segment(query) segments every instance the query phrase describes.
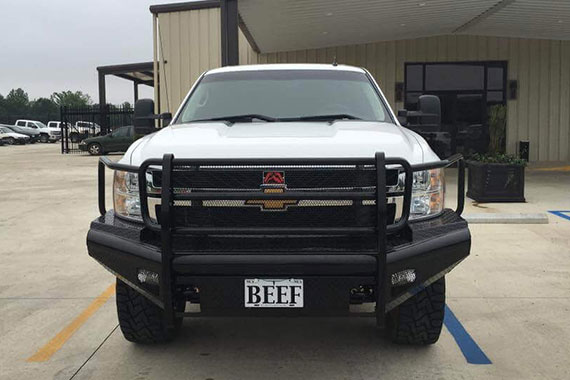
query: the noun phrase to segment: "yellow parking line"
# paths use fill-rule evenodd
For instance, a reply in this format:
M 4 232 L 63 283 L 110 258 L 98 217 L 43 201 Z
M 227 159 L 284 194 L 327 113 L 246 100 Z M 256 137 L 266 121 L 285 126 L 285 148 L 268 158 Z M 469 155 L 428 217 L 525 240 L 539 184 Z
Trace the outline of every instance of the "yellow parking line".
M 115 293 L 115 284 L 112 284 L 100 295 L 77 317 L 45 345 L 42 347 L 33 355 L 26 360 L 28 362 L 44 362 L 50 359 L 52 355 L 56 353 L 66 342 L 88 319 L 92 315 Z

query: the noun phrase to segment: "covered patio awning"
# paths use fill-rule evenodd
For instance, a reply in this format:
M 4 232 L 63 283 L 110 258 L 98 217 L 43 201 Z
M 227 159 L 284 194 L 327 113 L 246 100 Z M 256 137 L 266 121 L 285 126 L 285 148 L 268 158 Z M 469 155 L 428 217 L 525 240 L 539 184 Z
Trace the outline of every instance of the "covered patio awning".
M 563 40 L 570 40 L 570 1 L 550 0 L 316 0 L 294 1 L 270 0 L 225 0 L 236 1 L 241 24 L 251 45 L 262 53 L 278 52 L 367 43 L 379 41 L 398 40 L 450 34 L 462 34 L 505 37 L 537 38 Z
M 99 104 L 103 105 L 106 104 L 106 91 L 105 78 L 107 75 L 111 75 L 134 82 L 133 83 L 134 101 L 138 100 L 138 85 L 141 84 L 154 87 L 154 68 L 152 60 L 151 62 L 134 63 L 126 64 L 102 66 L 97 67 L 99 84 Z

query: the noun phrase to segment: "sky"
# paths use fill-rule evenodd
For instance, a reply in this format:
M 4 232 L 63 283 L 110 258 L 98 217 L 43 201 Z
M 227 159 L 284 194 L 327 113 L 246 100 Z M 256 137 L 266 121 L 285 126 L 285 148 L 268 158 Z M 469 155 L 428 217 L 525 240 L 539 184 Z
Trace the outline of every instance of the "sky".
M 57 91 L 68 90 L 87 92 L 96 103 L 98 98 L 96 66 L 152 61 L 152 16 L 149 10 L 150 5 L 177 1 L 156 0 L 0 0 L 1 17 L 0 26 L 0 94 L 5 96 L 13 88 L 22 87 L 31 98 L 46 97 Z M 125 101 L 133 102 L 133 83 L 123 79 L 107 76 L 107 101 L 116 105 Z M 139 97 L 153 97 L 153 91 L 151 87 L 139 85 Z

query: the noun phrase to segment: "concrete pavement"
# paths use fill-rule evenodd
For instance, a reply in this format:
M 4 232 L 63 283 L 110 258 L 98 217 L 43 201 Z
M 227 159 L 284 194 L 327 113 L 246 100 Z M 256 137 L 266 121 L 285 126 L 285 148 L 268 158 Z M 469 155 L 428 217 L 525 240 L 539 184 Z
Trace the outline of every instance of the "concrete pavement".
M 361 379 L 386 378 L 459 379 L 492 378 L 503 379 L 570 379 L 570 220 L 550 214 L 548 225 L 472 225 L 473 253 L 447 277 L 447 304 L 491 361 L 490 365 L 469 365 L 449 331 L 444 329 L 440 341 L 432 347 L 402 347 L 391 344 L 375 329 L 373 321 L 361 318 L 277 319 L 186 319 L 179 339 L 167 345 L 139 346 L 126 342 L 118 329 L 113 296 L 84 320 L 46 362 L 26 361 L 77 320 L 113 282 L 113 277 L 86 255 L 85 237 L 91 220 L 97 216 L 96 157 L 61 155 L 57 146 L 48 144 L 0 147 L 1 180 L 0 215 L 0 379 L 87 379 L 110 378 L 156 379 L 173 378 L 198 379 Z M 499 204 L 477 205 L 467 200 L 466 212 L 545 212 L 549 210 L 570 210 L 570 172 L 531 171 L 527 173 L 527 204 Z M 453 196 L 454 176 L 448 177 L 449 196 Z

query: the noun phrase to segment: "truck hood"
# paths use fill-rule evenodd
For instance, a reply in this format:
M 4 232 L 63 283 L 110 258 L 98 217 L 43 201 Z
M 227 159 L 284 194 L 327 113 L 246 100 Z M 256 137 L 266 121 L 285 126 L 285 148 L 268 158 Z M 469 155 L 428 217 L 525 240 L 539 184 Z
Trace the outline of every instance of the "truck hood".
M 45 128 L 40 128 L 41 134 L 41 132 L 45 132 L 49 133 L 52 132 L 56 132 L 60 131 L 60 128 L 52 127 L 43 127 Z
M 347 157 L 373 157 L 376 152 L 383 151 L 387 157 L 403 157 L 413 164 L 438 160 L 437 156 L 429 148 L 423 139 L 413 132 L 402 127 L 390 123 L 359 121 L 339 121 L 334 123 L 322 122 L 263 122 L 226 124 L 222 122 L 199 122 L 171 126 L 137 140 L 126 153 L 120 162 L 137 166 L 148 158 L 160 158 L 166 153 L 173 153 L 175 158 L 280 158 Z

